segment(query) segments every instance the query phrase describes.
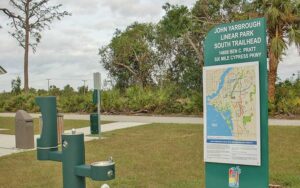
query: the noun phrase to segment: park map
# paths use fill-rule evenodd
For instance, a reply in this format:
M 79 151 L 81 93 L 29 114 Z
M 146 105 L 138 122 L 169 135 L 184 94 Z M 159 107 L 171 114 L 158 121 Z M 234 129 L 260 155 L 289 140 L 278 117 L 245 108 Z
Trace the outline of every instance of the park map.
M 252 62 L 250 63 L 243 63 L 231 65 L 224 65 L 208 67 L 204 68 L 204 79 L 205 127 L 206 159 L 211 159 L 216 162 L 221 162 L 230 163 L 233 161 L 240 161 L 241 164 L 248 164 L 246 160 L 251 161 L 250 164 L 257 165 L 259 162 L 259 155 L 257 154 L 259 147 L 259 95 L 258 62 Z

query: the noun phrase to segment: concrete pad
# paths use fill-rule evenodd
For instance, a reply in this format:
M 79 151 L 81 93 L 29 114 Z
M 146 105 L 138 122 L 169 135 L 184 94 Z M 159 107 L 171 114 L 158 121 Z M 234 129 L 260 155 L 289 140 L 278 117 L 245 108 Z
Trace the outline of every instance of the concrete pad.
M 102 132 L 107 132 L 120 129 L 128 128 L 144 125 L 146 125 L 150 123 L 134 122 L 114 122 L 116 123 L 111 123 L 102 125 Z
M 3 148 L 0 147 L 0 158 L 1 156 L 10 155 L 11 154 L 20 152 L 18 149 L 14 148 L 11 149 Z
M 15 135 L 10 135 L 0 134 L 0 157 L 3 156 L 11 154 L 20 152 L 34 150 L 32 149 L 27 150 L 19 149 L 15 148 Z M 114 122 L 116 123 L 111 123 L 102 125 L 102 132 L 107 132 L 116 130 L 121 129 L 139 126 L 148 124 L 149 123 L 129 122 Z M 85 137 L 84 136 L 84 141 L 89 141 L 98 139 L 98 137 L 96 136 L 87 136 L 91 134 L 90 131 L 90 127 L 83 127 L 85 128 L 80 128 L 76 129 L 76 132 L 80 132 L 84 133 Z M 39 135 L 35 135 L 34 138 L 35 148 L 36 146 L 36 140 L 41 136 Z M 67 130 L 66 133 L 68 133 L 72 132 L 72 130 Z
M 149 123 L 132 122 L 116 122 L 112 123 L 104 124 L 101 126 L 101 132 L 107 132 L 116 130 L 121 129 L 133 127 L 144 125 L 145 125 Z M 83 127 L 85 128 L 80 128 L 76 129 L 76 132 L 80 132 L 85 134 L 86 135 L 90 135 L 90 127 Z M 73 130 L 68 130 L 63 132 L 69 133 L 73 132 L 71 131 Z
M 274 126 L 300 126 L 300 120 L 294 120 L 278 119 L 269 119 L 269 125 Z
M 12 135 L 0 134 L 0 157 L 3 156 L 24 151 L 28 151 L 27 150 L 19 149 L 15 148 L 15 135 Z
M 103 124 L 101 127 L 101 132 L 107 132 L 116 130 L 121 129 L 133 127 L 144 125 L 148 124 L 148 123 L 130 122 L 114 122 L 116 123 Z M 91 127 L 83 127 L 85 128 L 80 128 L 76 129 L 76 132 L 84 133 L 85 137 L 84 139 L 85 141 L 89 141 L 93 140 L 98 139 L 98 137 L 94 135 L 92 136 L 88 136 L 91 135 L 90 128 Z M 71 130 L 68 130 L 63 132 L 67 133 L 71 133 L 73 131 Z
M 4 148 L 9 149 L 15 148 L 15 135 L 12 135 L 0 134 L 0 148 Z

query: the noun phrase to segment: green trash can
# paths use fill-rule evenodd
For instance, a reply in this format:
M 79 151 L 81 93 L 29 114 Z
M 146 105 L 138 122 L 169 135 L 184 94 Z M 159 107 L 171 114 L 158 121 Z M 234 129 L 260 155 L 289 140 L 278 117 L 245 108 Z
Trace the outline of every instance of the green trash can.
M 98 119 L 98 115 L 97 113 L 94 113 L 90 114 L 90 130 L 91 134 L 99 134 Z

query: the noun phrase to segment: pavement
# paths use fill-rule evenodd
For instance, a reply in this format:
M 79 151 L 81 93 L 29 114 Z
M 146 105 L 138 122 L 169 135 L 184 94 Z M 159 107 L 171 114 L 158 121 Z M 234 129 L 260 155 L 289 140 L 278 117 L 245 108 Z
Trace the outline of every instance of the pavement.
M 15 135 L 12 135 L 0 134 L 0 157 L 8 155 L 15 153 L 33 150 L 37 149 L 36 148 L 27 150 L 19 149 L 15 148 Z M 121 129 L 129 128 L 148 124 L 149 123 L 133 122 L 115 122 L 113 123 L 103 124 L 101 127 L 101 132 L 107 132 L 116 130 Z M 79 132 L 84 133 L 85 137 L 84 138 L 85 141 L 89 141 L 93 140 L 98 139 L 98 137 L 93 135 L 94 136 L 89 136 L 90 134 L 90 127 L 83 127 L 85 128 L 80 128 L 76 129 L 76 132 Z M 40 135 L 36 135 L 34 136 L 35 148 L 36 146 L 36 139 L 40 137 Z M 68 130 L 64 132 L 66 133 L 70 132 L 73 130 Z
M 137 116 L 117 115 L 101 115 L 101 120 L 104 121 L 125 122 L 133 122 L 150 123 L 167 123 L 188 124 L 203 124 L 203 118 L 199 117 L 193 117 L 189 116 L 185 117 L 160 116 Z M 300 120 L 277 119 L 269 119 L 269 125 L 274 126 L 300 126 Z M 90 116 L 89 115 L 77 114 L 70 114 L 66 113 L 68 114 L 64 114 L 64 119 L 83 120 L 89 120 Z M 16 113 L 0 113 L 0 117 L 14 117 Z M 32 117 L 37 118 L 41 115 L 39 114 L 30 114 Z

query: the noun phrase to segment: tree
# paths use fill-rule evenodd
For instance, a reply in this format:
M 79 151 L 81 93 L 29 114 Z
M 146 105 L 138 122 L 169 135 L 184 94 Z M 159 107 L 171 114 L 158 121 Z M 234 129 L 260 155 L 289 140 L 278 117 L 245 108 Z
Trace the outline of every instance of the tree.
M 171 5 L 167 3 L 162 7 L 166 12 L 165 16 L 161 20 L 158 25 L 158 33 L 160 34 L 160 38 L 158 38 L 158 42 L 160 45 L 160 51 L 167 47 L 167 48 L 172 49 L 172 46 L 176 51 L 177 44 L 181 45 L 183 43 L 188 43 L 192 48 L 198 59 L 199 66 L 203 66 L 203 55 L 202 51 L 201 40 L 198 34 L 203 32 L 198 32 L 198 25 L 193 18 L 193 16 L 189 9 L 185 6 L 181 5 L 182 6 L 176 5 Z
M 158 32 L 160 36 L 158 42 L 160 45 L 160 50 L 169 49 L 170 56 L 168 58 L 174 57 L 173 53 L 177 51 L 178 45 L 182 45 L 189 44 L 194 53 L 197 58 L 197 62 L 202 69 L 204 61 L 203 56 L 203 42 L 207 34 L 212 27 L 220 23 L 230 21 L 234 18 L 228 15 L 236 15 L 234 13 L 239 12 L 242 0 L 225 0 L 220 2 L 219 0 L 198 0 L 190 11 L 186 6 L 180 5 L 173 5 L 166 3 L 163 7 L 166 13 L 163 17 L 158 24 Z
M 74 89 L 68 84 L 65 86 L 64 87 L 62 92 L 67 95 L 72 95 L 70 94 L 74 93 Z
M 49 95 L 58 96 L 62 95 L 61 94 L 61 91 L 58 87 L 54 85 L 50 85 L 49 92 L 48 90 Z
M 237 16 L 243 15 L 241 9 L 247 4 L 247 1 L 241 0 L 225 0 L 221 1 L 217 0 L 198 0 L 190 11 L 186 6 L 180 5 L 173 5 L 166 3 L 163 7 L 166 13 L 161 20 L 158 25 L 159 33 L 162 37 L 158 40 L 163 42 L 167 42 L 167 46 L 171 47 L 179 43 L 186 43 L 190 45 L 194 52 L 197 57 L 199 66 L 203 67 L 203 42 L 207 34 L 212 27 L 216 25 L 221 23 L 233 21 L 239 17 Z M 179 41 L 176 43 L 174 41 Z M 162 45 L 166 45 L 166 43 Z M 158 43 L 162 44 L 161 42 Z
M 157 25 L 156 41 L 158 48 L 158 53 L 162 62 L 159 65 L 160 74 L 158 78 L 159 83 L 161 86 L 173 83 L 177 88 L 177 95 L 185 95 L 192 90 L 200 90 L 202 83 L 201 77 L 202 73 L 203 57 L 201 41 L 201 34 L 203 37 L 203 32 L 198 32 L 199 25 L 193 18 L 193 14 L 186 6 L 180 5 L 173 5 L 166 3 L 163 7 L 165 14 Z
M 152 71 L 154 67 L 158 62 L 156 58 L 156 50 L 154 40 L 154 26 L 150 24 L 134 23 L 127 27 L 125 31 L 122 32 L 119 30 L 116 31 L 111 41 L 108 45 L 103 47 L 99 50 L 99 54 L 101 59 L 100 63 L 103 64 L 105 69 L 108 70 L 112 78 L 116 79 L 116 86 L 120 88 L 125 88 L 133 84 L 137 84 L 143 87 L 152 83 L 153 81 L 152 75 Z
M 81 86 L 79 87 L 78 88 L 78 93 L 84 95 L 86 93 L 88 93 L 88 86 Z
M 300 2 L 295 0 L 258 0 L 253 2 L 254 6 L 253 11 L 258 10 L 261 15 L 265 16 L 267 20 L 268 46 L 269 68 L 269 75 L 268 79 L 269 83 L 269 98 L 270 102 L 274 102 L 275 98 L 275 85 L 277 76 L 277 72 L 278 66 L 289 45 L 293 43 L 299 48 L 300 46 Z
M 14 30 L 13 32 L 9 32 L 11 36 L 17 40 L 19 44 L 24 50 L 24 89 L 26 93 L 29 91 L 28 72 L 29 50 L 30 46 L 35 53 L 38 44 L 41 40 L 41 32 L 46 29 L 50 29 L 50 24 L 55 20 L 61 20 L 64 16 L 71 15 L 68 11 L 59 11 L 62 6 L 61 4 L 55 5 L 54 6 L 48 5 L 49 0 L 9 0 L 10 4 L 16 12 L 14 12 L 6 8 L 0 8 L 0 12 L 2 12 L 6 15 L 11 19 L 11 23 L 9 24 Z M 31 36 L 34 40 L 30 40 Z
M 17 95 L 21 93 L 21 80 L 19 76 L 17 78 L 12 80 L 11 82 L 12 92 L 11 90 L 12 93 Z
M 158 34 L 157 41 L 159 49 L 159 52 L 165 56 L 165 66 L 167 66 L 167 78 L 184 88 L 199 89 L 202 85 L 201 77 L 202 67 L 204 62 L 203 55 L 203 42 L 207 34 L 212 27 L 220 23 L 234 20 L 239 14 L 244 1 L 238 0 L 225 0 L 220 2 L 219 0 L 198 0 L 190 11 L 186 6 L 180 5 L 173 5 L 166 3 L 163 7 L 166 13 L 165 14 L 158 24 Z

